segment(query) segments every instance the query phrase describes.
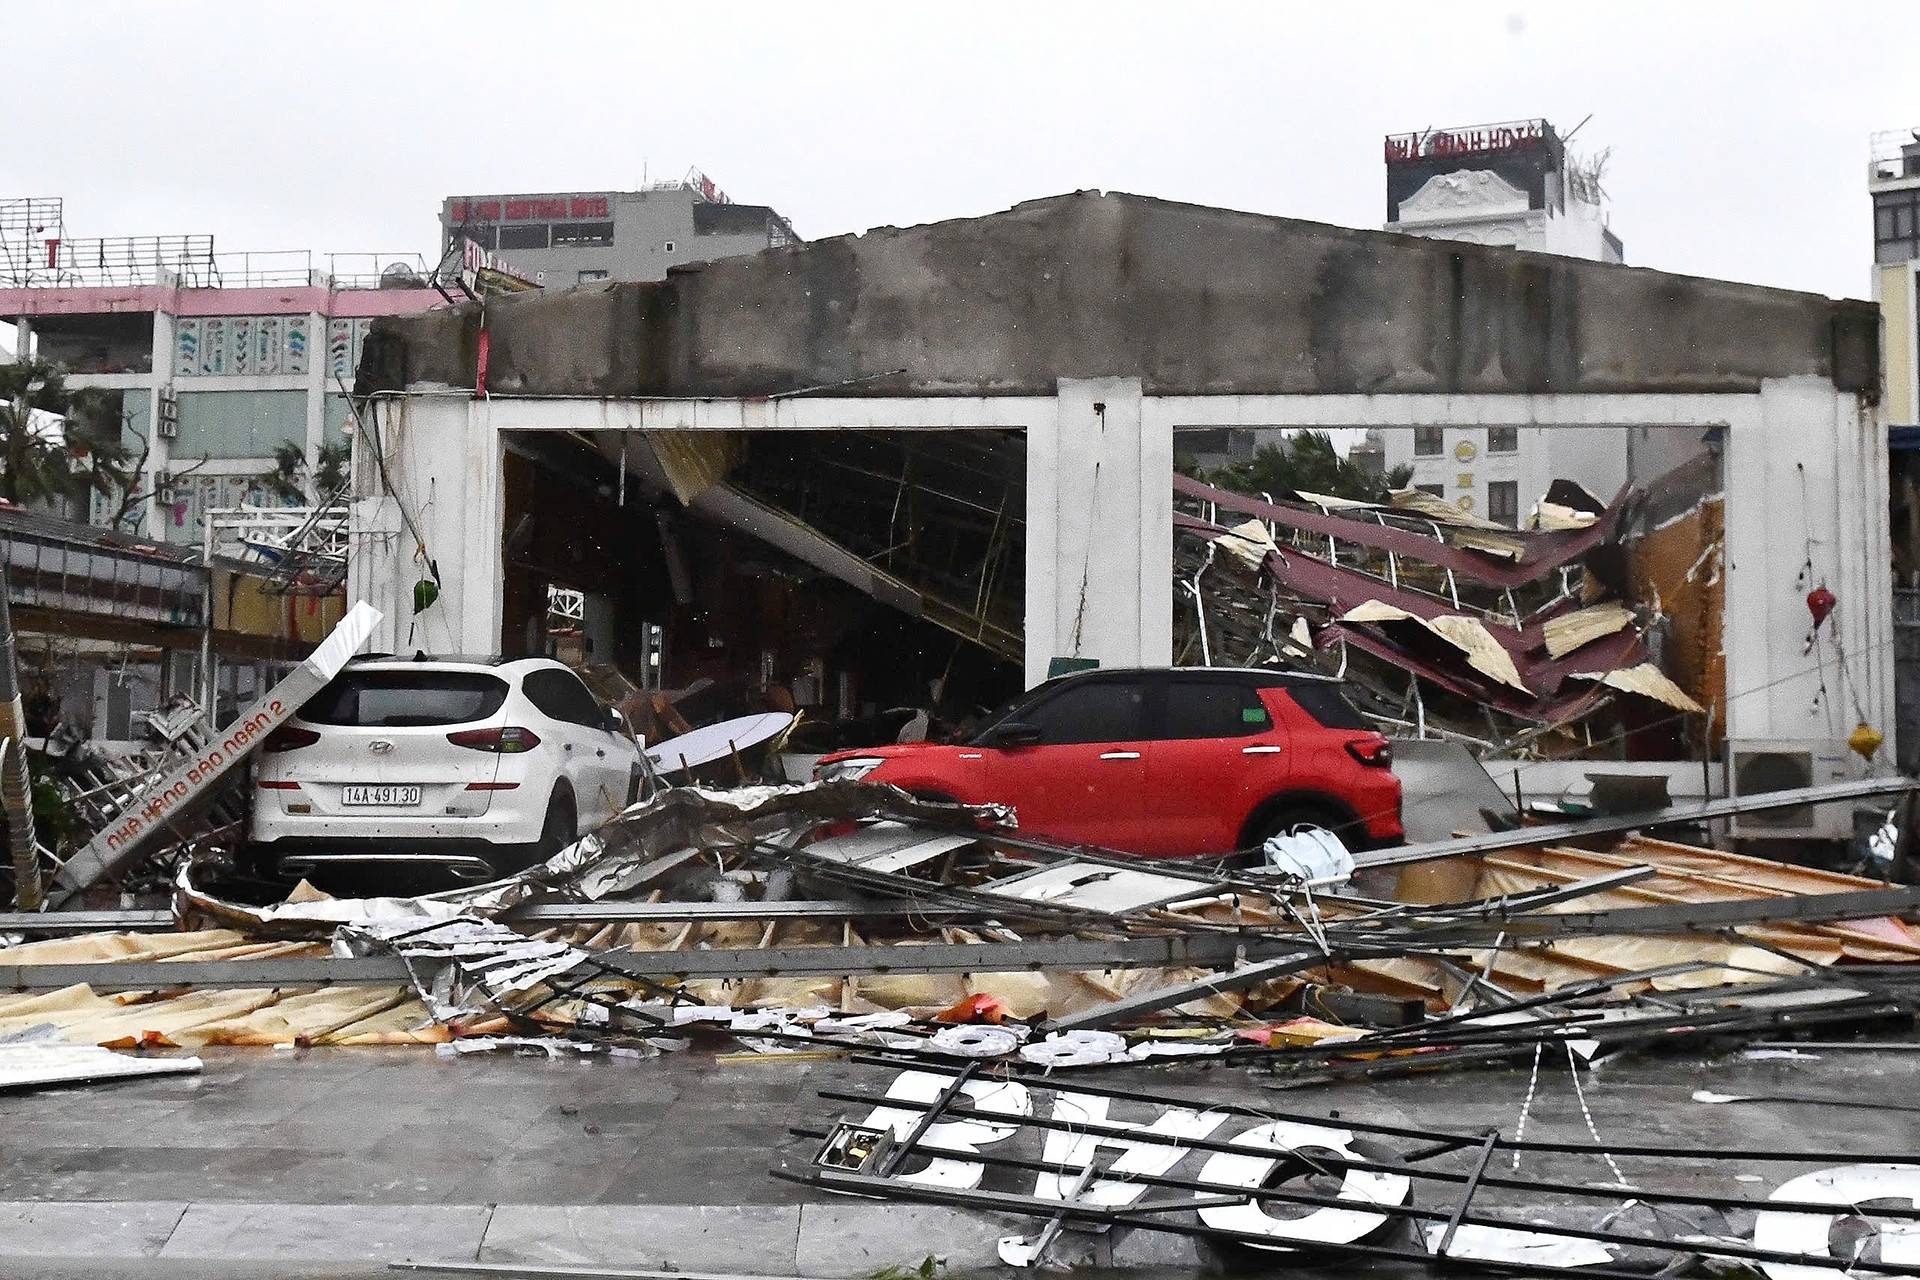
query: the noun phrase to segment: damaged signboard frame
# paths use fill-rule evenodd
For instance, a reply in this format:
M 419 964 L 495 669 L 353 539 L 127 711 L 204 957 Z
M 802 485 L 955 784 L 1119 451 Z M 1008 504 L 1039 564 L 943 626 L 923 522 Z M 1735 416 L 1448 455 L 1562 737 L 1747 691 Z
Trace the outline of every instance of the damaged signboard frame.
M 190 755 L 132 797 L 94 838 L 60 868 L 50 900 L 58 906 L 96 882 L 125 871 L 154 849 L 156 840 L 176 829 L 177 822 L 215 799 L 220 784 L 263 744 L 270 732 L 334 677 L 372 634 L 382 615 L 368 604 L 357 603 L 313 652 L 218 735 L 211 736 Z
M 894 1072 L 880 1091 L 823 1089 L 821 1098 L 866 1108 L 854 1118 L 793 1132 L 816 1147 L 810 1160 L 774 1168 L 774 1176 L 845 1194 L 944 1204 L 1030 1218 L 1043 1225 L 1037 1236 L 1002 1238 L 1001 1260 L 1021 1267 L 1042 1261 L 1061 1229 L 1165 1231 L 1311 1263 L 1377 1261 L 1426 1266 L 1467 1263 L 1490 1273 L 1635 1277 L 1709 1264 L 1759 1267 L 1780 1280 L 1836 1275 L 1910 1275 L 1920 1263 L 1920 1167 L 1909 1154 L 1770 1149 L 1717 1151 L 1675 1146 L 1538 1141 L 1283 1112 L 1052 1078 L 1021 1069 L 933 1065 L 870 1054 L 859 1061 Z M 1776 1171 L 1769 1195 L 1715 1194 L 1702 1173 L 1734 1163 Z M 1830 1230 L 1843 1218 L 1865 1223 L 1864 1241 L 1845 1251 L 1830 1244 Z

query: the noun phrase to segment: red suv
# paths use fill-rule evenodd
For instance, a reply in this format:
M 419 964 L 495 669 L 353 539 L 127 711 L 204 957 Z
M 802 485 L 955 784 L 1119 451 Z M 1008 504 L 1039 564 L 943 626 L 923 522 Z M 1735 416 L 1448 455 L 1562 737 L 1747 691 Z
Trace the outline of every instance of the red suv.
M 1390 742 L 1365 726 L 1332 679 L 1258 669 L 1101 669 L 1060 677 L 1036 687 L 987 719 L 960 742 L 906 744 L 837 753 L 823 758 L 815 777 L 886 782 L 916 794 L 973 803 L 998 802 L 1014 806 L 1021 830 L 1069 843 L 1084 843 L 1151 856 L 1214 855 L 1255 848 L 1271 835 L 1305 823 L 1329 828 L 1353 850 L 1401 842 L 1401 785 L 1391 770 Z

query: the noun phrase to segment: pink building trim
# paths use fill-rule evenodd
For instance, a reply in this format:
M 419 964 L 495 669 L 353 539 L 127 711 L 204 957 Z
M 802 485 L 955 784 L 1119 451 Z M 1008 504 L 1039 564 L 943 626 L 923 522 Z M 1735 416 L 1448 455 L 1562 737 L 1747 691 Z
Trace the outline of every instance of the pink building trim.
M 0 318 L 117 313 L 163 312 L 182 317 L 317 314 L 331 318 L 357 318 L 412 313 L 446 305 L 439 293 L 430 289 L 331 289 L 321 286 L 294 286 L 217 289 L 185 289 L 151 286 L 65 286 L 26 288 L 0 288 Z

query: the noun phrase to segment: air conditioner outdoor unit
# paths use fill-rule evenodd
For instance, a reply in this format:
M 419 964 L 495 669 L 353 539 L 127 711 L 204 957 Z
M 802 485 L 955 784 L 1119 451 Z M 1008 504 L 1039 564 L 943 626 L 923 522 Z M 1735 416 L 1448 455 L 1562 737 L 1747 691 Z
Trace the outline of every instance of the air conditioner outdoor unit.
M 165 386 L 160 391 L 158 403 L 158 434 L 161 438 L 173 439 L 178 437 L 178 401 L 177 394 L 171 386 Z
M 1729 795 L 1740 797 L 1846 781 L 1850 775 L 1848 747 L 1841 741 L 1735 739 L 1728 743 Z M 1840 802 L 1735 815 L 1731 822 L 1731 834 L 1738 839 L 1848 839 L 1852 833 L 1851 803 Z

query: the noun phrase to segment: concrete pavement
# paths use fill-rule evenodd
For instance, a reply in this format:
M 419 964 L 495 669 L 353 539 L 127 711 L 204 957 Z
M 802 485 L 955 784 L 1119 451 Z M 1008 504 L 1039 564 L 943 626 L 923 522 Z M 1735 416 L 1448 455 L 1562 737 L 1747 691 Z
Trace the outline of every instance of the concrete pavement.
M 735 1065 L 695 1052 L 648 1061 L 467 1055 L 448 1059 L 417 1049 L 322 1049 L 298 1053 L 213 1048 L 204 1075 L 0 1097 L 0 1275 L 222 1275 L 385 1275 L 388 1262 L 442 1260 L 846 1277 L 943 1258 L 951 1275 L 993 1267 L 998 1236 L 1031 1226 L 971 1212 L 828 1196 L 768 1176 L 771 1164 L 810 1155 L 812 1142 L 788 1138 L 788 1125 L 819 1125 L 850 1108 L 814 1097 L 820 1087 L 883 1089 L 888 1073 L 848 1063 L 757 1060 Z M 1826 1053 L 1818 1061 L 1688 1057 L 1608 1064 L 1584 1081 L 1602 1139 L 1711 1147 L 1826 1147 L 1880 1154 L 1920 1151 L 1920 1115 L 1785 1104 L 1702 1105 L 1689 1100 L 1693 1089 L 1912 1099 L 1920 1072 L 1920 1053 Z M 1519 1068 L 1274 1094 L 1253 1072 L 1185 1064 L 1093 1078 L 1189 1096 L 1455 1130 L 1515 1125 L 1529 1073 Z M 1193 1274 L 1220 1266 L 1203 1243 L 1152 1233 L 1114 1233 L 1075 1244 L 1091 1267 Z M 1547 1061 L 1532 1109 L 1527 1136 L 1586 1140 L 1588 1130 L 1564 1067 Z M 1750 1196 L 1756 1188 L 1732 1171 L 1699 1170 L 1696 1185 Z

